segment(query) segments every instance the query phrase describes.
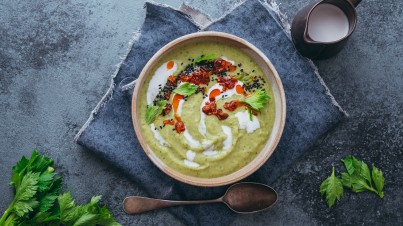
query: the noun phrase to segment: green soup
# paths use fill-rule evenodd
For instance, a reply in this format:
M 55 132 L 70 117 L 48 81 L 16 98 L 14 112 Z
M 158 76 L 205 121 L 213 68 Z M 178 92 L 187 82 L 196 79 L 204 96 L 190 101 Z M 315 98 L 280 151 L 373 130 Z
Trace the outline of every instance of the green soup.
M 160 160 L 170 167 L 186 175 L 205 178 L 213 178 L 227 175 L 238 170 L 250 162 L 261 152 L 269 137 L 273 126 L 275 111 L 275 106 L 272 92 L 271 85 L 262 71 L 254 61 L 240 50 L 224 44 L 211 42 L 201 42 L 183 46 L 169 53 L 160 60 L 147 78 L 140 92 L 140 105 L 138 109 L 141 130 L 149 147 Z

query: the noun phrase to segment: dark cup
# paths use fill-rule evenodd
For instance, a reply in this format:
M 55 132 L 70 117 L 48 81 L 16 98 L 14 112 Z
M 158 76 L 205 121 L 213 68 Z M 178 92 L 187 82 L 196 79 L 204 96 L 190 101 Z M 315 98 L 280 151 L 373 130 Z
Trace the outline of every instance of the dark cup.
M 337 54 L 343 47 L 354 30 L 356 25 L 357 17 L 355 8 L 362 0 L 320 0 L 322 1 L 315 2 L 308 5 L 299 11 L 293 20 L 291 27 L 291 34 L 293 42 L 297 50 L 304 56 L 313 59 L 324 59 L 329 58 Z M 337 40 L 328 42 L 324 42 L 316 41 L 311 38 L 308 33 L 308 25 L 310 16 L 313 10 L 319 5 L 325 3 L 330 4 L 335 6 L 342 10 L 347 17 L 349 25 L 348 31 L 346 35 L 342 38 Z

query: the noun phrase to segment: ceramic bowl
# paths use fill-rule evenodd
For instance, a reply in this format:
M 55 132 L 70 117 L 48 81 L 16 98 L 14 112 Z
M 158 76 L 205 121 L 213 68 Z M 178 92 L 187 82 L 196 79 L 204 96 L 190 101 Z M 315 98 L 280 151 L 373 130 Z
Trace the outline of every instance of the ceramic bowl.
M 285 122 L 286 114 L 286 105 L 285 96 L 281 80 L 275 68 L 269 60 L 260 50 L 250 43 L 239 37 L 225 33 L 217 32 L 199 32 L 180 37 L 174 40 L 163 47 L 150 59 L 141 72 L 135 86 L 132 101 L 132 118 L 135 131 L 139 141 L 144 151 L 149 158 L 158 168 L 171 177 L 185 183 L 198 186 L 220 186 L 233 183 L 246 177 L 254 172 L 265 163 L 274 152 L 282 134 Z M 275 115 L 274 124 L 270 135 L 262 151 L 250 162 L 242 168 L 230 174 L 224 176 L 213 178 L 200 178 L 186 175 L 174 170 L 159 159 L 153 152 L 147 144 L 141 131 L 138 110 L 140 98 L 138 98 L 147 76 L 151 76 L 152 69 L 156 67 L 160 59 L 168 53 L 187 44 L 195 43 L 198 42 L 220 42 L 238 48 L 253 59 L 263 71 L 272 85 L 273 97 L 275 104 Z

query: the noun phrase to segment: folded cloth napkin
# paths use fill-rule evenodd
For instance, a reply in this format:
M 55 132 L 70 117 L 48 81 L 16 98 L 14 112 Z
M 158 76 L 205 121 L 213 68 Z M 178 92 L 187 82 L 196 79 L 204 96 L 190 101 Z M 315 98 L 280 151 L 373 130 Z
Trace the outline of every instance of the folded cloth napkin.
M 166 175 L 155 166 L 144 153 L 136 137 L 132 126 L 130 97 L 132 92 L 128 93 L 122 90 L 121 84 L 136 78 L 148 60 L 157 51 L 164 45 L 178 37 L 201 30 L 226 32 L 243 38 L 250 42 L 264 52 L 274 65 L 282 80 L 285 91 L 287 104 L 287 118 L 283 134 L 277 149 L 269 160 L 260 169 L 245 180 L 270 184 L 282 174 L 299 156 L 310 148 L 315 142 L 320 137 L 344 117 L 343 111 L 332 97 L 310 61 L 300 56 L 294 48 L 287 34 L 282 27 L 278 15 L 271 6 L 258 0 L 248 0 L 234 8 L 231 12 L 218 20 L 202 28 L 188 15 L 180 11 L 167 6 L 150 3 L 146 3 L 146 17 L 138 38 L 133 44 L 130 51 L 119 67 L 113 79 L 111 88 L 92 113 L 88 121 L 76 136 L 76 141 L 122 170 L 128 177 L 140 185 L 151 197 L 178 200 L 190 200 L 215 198 L 223 194 L 227 186 L 211 188 L 197 187 L 178 182 Z M 235 214 L 231 212 L 222 204 L 174 207 L 169 209 L 174 215 L 190 225 L 227 225 L 234 219 Z

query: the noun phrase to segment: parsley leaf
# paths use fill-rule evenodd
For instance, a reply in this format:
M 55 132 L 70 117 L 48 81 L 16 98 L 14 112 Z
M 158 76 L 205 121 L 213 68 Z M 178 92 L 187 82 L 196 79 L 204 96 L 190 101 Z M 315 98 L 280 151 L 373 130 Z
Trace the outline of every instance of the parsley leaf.
M 333 206 L 336 200 L 340 200 L 343 196 L 343 187 L 342 183 L 339 178 L 336 177 L 334 172 L 334 168 L 333 166 L 331 176 L 329 177 L 324 181 L 322 183 L 320 186 L 320 192 L 323 197 L 325 195 L 327 203 L 330 209 Z
M 150 105 L 147 107 L 146 114 L 146 120 L 147 124 L 152 124 L 157 117 L 157 116 L 161 114 L 167 103 L 167 101 L 165 100 L 161 100 L 157 102 L 155 106 L 154 105 Z
M 351 189 L 352 191 L 357 193 L 367 191 L 371 191 L 377 194 L 380 198 L 384 197 L 383 187 L 384 189 L 384 178 L 381 170 L 377 168 L 372 163 L 372 173 L 367 165 L 364 161 L 359 160 L 353 156 L 347 156 L 342 159 L 347 172 L 341 172 L 341 180 L 334 175 L 334 166 L 332 170 L 332 175 L 324 181 L 322 183 L 320 186 L 320 191 L 322 195 L 326 195 L 326 200 L 330 208 L 334 205 L 336 198 L 338 200 L 342 197 L 343 193 L 343 186 Z
M 354 173 L 355 167 L 353 165 L 353 161 L 352 157 L 348 156 L 347 156 L 343 159 L 342 160 L 342 161 L 344 164 L 348 173 L 348 174 L 352 175 Z
M 372 179 L 374 183 L 379 196 L 382 198 L 384 197 L 384 192 L 382 191 L 384 186 L 384 179 L 382 171 L 380 170 L 372 164 Z
M 97 204 L 102 196 L 94 196 L 88 205 L 76 206 L 69 193 L 58 195 L 62 185 L 62 177 L 55 178 L 54 168 L 52 167 L 53 159 L 47 157 L 39 154 L 35 149 L 29 159 L 23 158 L 11 169 L 13 170 L 10 184 L 15 190 L 15 195 L 13 200 L 0 219 L 0 225 L 4 226 L 19 225 L 63 225 L 67 226 L 80 225 L 121 225 L 115 221 L 109 210 L 105 207 L 101 207 Z
M 347 156 L 342 160 L 347 170 L 347 173 L 342 173 L 342 182 L 344 186 L 350 188 L 355 192 L 371 191 L 375 193 L 382 198 L 385 195 L 382 191 L 383 187 L 384 179 L 381 173 L 377 168 L 373 166 L 373 170 L 372 174 L 373 176 L 371 178 L 371 173 L 368 166 L 365 162 L 359 160 L 352 156 Z M 375 176 L 377 181 L 374 180 L 375 188 L 373 186 L 372 181 Z
M 175 89 L 174 88 L 173 93 L 179 94 L 185 96 L 189 96 L 195 93 L 198 87 L 198 86 L 192 83 L 186 82 L 184 82 L 184 83 Z
M 253 80 L 253 76 L 248 74 L 244 72 L 241 72 L 239 75 L 235 76 L 235 80 L 236 78 L 239 82 L 240 81 L 246 85 L 250 84 Z
M 21 217 L 30 212 L 33 211 L 33 208 L 37 207 L 39 203 L 39 202 L 35 200 L 34 196 L 36 195 L 38 187 L 39 173 L 28 172 L 23 178 L 19 187 L 17 187 L 16 192 L 13 203 L 14 207 L 14 212 L 15 212 L 17 216 Z
M 270 96 L 264 91 L 259 89 L 256 92 L 242 100 L 240 101 L 247 104 L 253 109 L 258 111 L 263 108 L 270 98 Z
M 198 58 L 193 62 L 196 64 L 197 64 L 203 61 L 211 61 L 217 58 L 215 53 L 213 53 L 211 54 L 202 56 Z
M 41 212 L 45 212 L 51 209 L 53 206 L 55 202 L 58 197 L 59 192 L 62 186 L 62 179 L 63 178 L 59 177 L 52 181 L 52 182 L 47 192 L 42 194 L 38 197 L 38 201 L 40 202 L 40 206 L 39 211 Z
M 60 207 L 60 223 L 68 225 L 81 225 L 85 226 L 90 225 L 121 225 L 116 222 L 111 213 L 108 209 L 104 207 L 100 207 L 98 204 L 102 196 L 96 196 L 92 197 L 90 202 L 85 205 L 76 205 L 74 200 L 73 200 L 69 191 L 59 196 L 58 200 Z

